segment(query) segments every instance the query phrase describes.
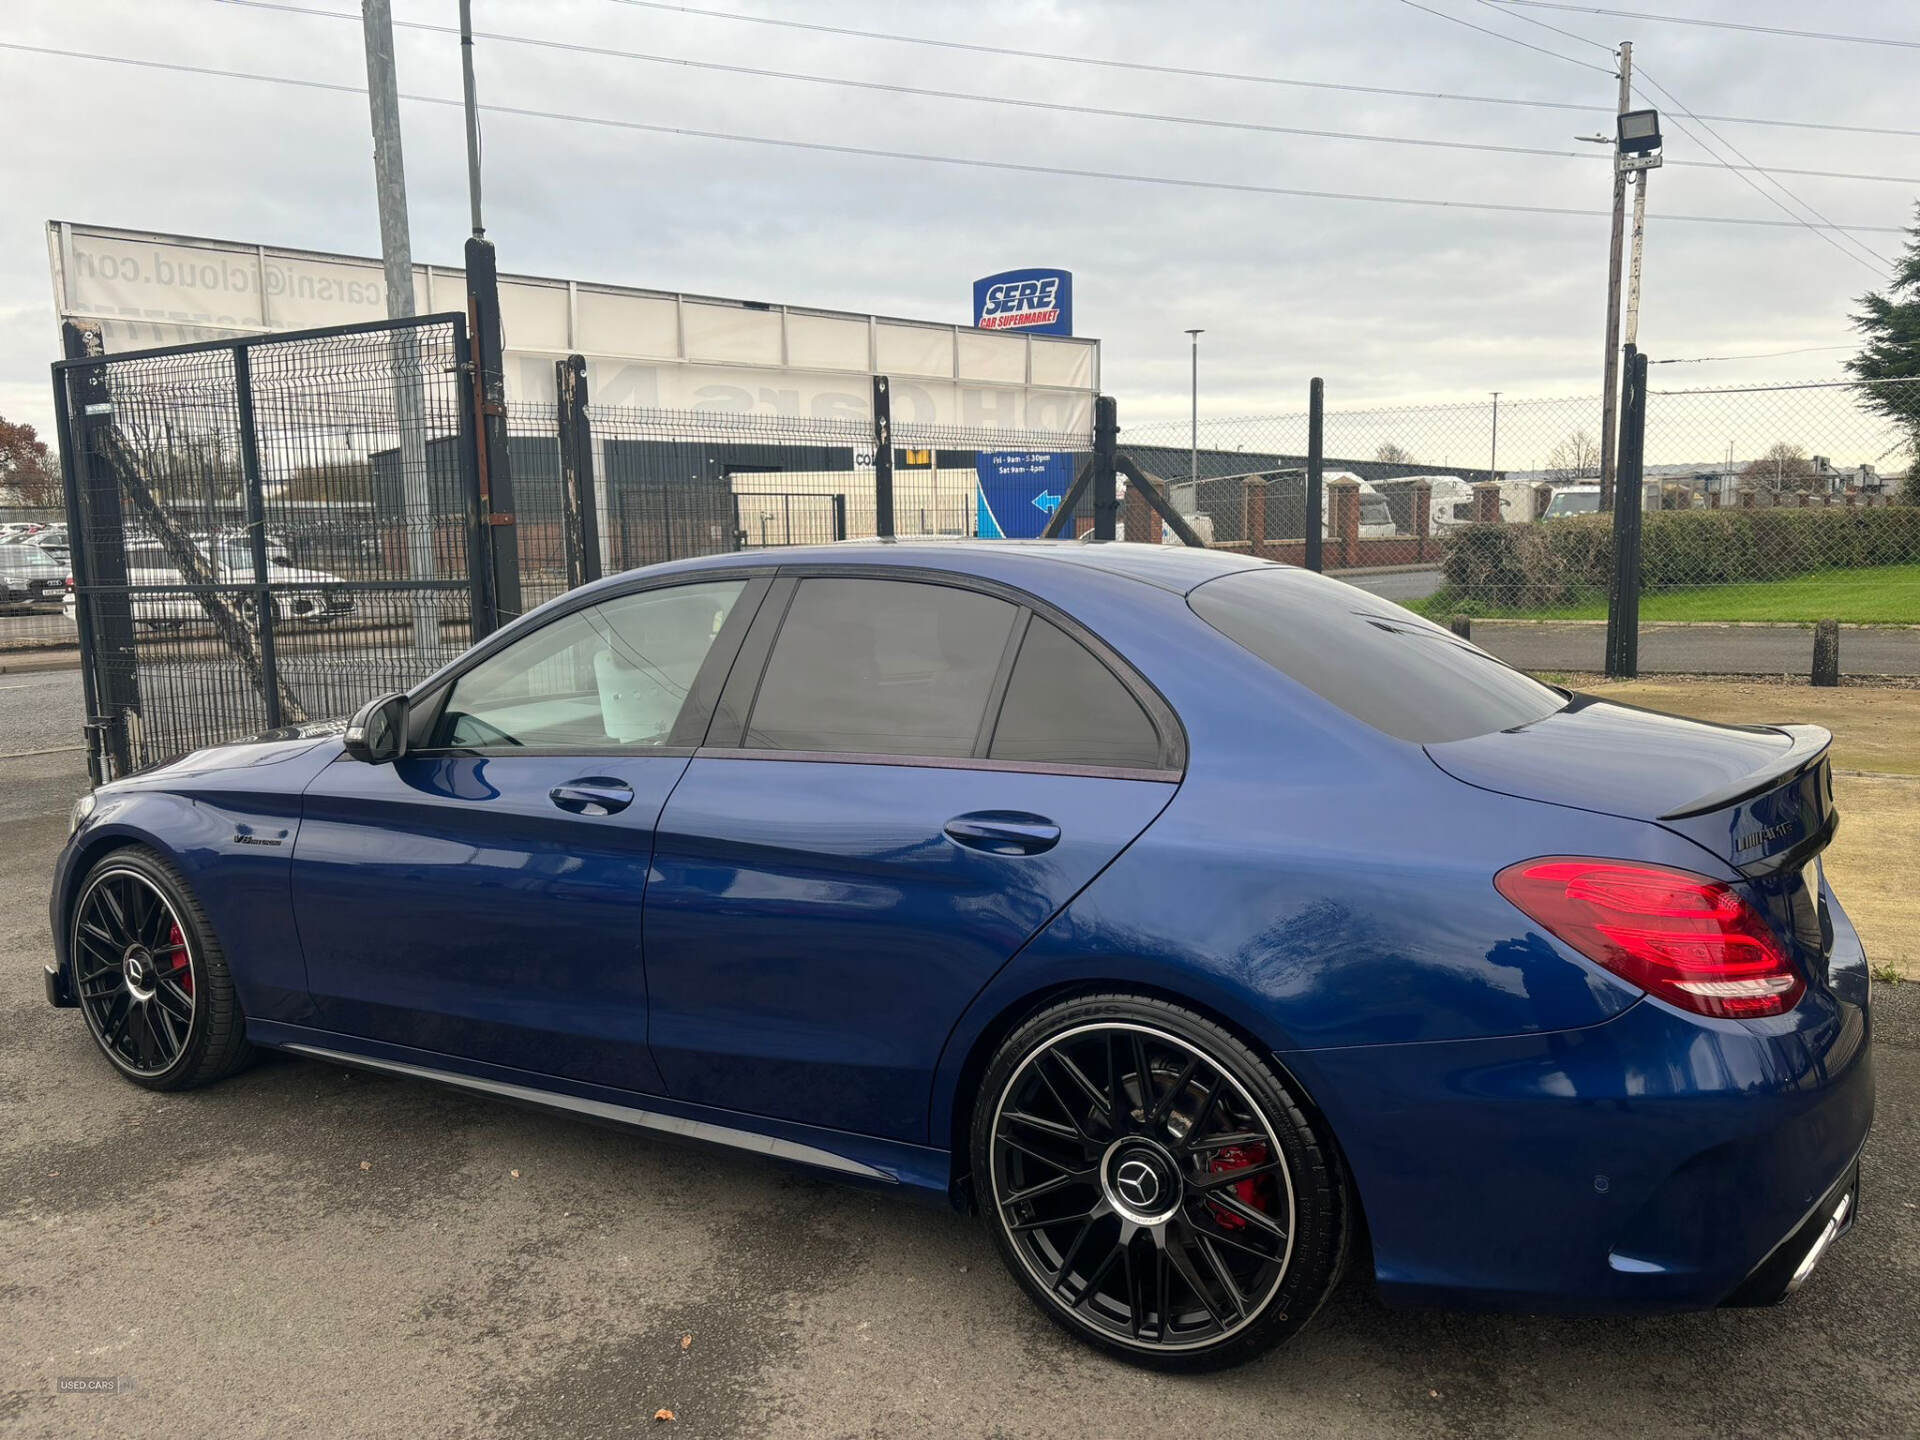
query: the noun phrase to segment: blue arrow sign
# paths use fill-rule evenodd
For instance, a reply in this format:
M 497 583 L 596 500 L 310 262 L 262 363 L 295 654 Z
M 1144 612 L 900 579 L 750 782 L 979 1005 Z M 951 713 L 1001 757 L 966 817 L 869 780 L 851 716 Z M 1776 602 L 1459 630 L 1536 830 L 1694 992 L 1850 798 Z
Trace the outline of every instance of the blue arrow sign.
M 1034 497 L 1031 503 L 1038 509 L 1047 514 L 1051 514 L 1057 510 L 1062 502 L 1063 497 L 1043 490 L 1040 494 Z

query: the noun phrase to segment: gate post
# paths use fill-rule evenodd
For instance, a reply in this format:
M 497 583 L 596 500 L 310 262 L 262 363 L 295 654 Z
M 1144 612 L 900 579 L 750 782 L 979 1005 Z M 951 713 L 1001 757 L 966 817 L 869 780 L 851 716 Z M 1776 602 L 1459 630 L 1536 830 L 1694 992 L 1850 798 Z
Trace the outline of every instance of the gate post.
M 891 418 L 890 385 L 887 377 L 875 375 L 872 386 L 874 439 L 875 443 L 875 518 L 876 534 L 879 538 L 888 539 L 895 537 L 894 494 L 894 460 Z
M 103 364 L 55 368 L 54 383 L 69 523 L 69 561 L 76 589 L 76 617 L 89 714 L 87 725 L 90 764 L 97 784 L 134 768 L 127 718 L 141 707 L 126 559 L 124 515 L 119 487 L 113 469 L 100 458 L 112 426 L 112 405 Z M 102 356 L 100 331 L 68 321 L 63 324 L 63 348 L 69 362 Z
M 1118 506 L 1115 456 L 1117 449 L 1117 403 L 1113 396 L 1099 395 L 1095 399 L 1093 460 L 1091 484 L 1094 508 L 1092 536 L 1095 540 L 1110 541 L 1116 539 Z
M 492 243 L 474 235 L 465 242 L 465 263 L 472 347 L 475 429 L 483 523 L 487 526 L 493 620 L 496 625 L 522 614 L 518 543 L 505 406 L 502 331 L 495 254 Z
M 585 359 L 575 354 L 555 363 L 558 404 L 558 432 L 568 585 L 570 589 L 600 578 L 602 572 L 599 539 L 590 423 L 587 412 L 588 390 Z
M 1314 572 L 1324 571 L 1323 539 L 1324 515 L 1324 382 L 1319 376 L 1310 380 L 1307 473 L 1304 528 L 1305 536 L 1305 567 Z
M 1647 358 L 1630 343 L 1625 349 L 1612 530 L 1613 564 L 1610 581 L 1606 652 L 1606 673 L 1609 678 L 1636 678 L 1638 673 L 1637 652 L 1644 492 L 1642 483 L 1646 413 Z
M 847 539 L 847 525 L 846 494 L 837 492 L 831 498 L 832 502 L 834 541 L 843 541 Z
M 262 678 L 261 690 L 267 728 L 279 728 L 286 722 L 276 654 L 274 603 L 269 587 L 264 508 L 249 348 L 243 343 L 233 350 L 233 376 L 238 416 L 245 510 L 253 570 L 253 605 Z

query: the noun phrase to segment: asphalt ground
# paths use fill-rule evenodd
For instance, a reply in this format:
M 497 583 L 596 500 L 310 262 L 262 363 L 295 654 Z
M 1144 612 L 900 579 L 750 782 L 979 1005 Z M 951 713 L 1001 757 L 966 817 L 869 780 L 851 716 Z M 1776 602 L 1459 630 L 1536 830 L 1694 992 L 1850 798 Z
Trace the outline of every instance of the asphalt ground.
M 1750 676 L 1810 675 L 1814 629 L 1798 625 L 1685 623 L 1642 623 L 1639 632 L 1638 660 L 1641 673 Z M 1472 626 L 1472 641 L 1515 667 L 1535 671 L 1604 672 L 1606 623 L 1475 620 Z M 1861 676 L 1920 676 L 1920 627 L 1846 626 L 1840 627 L 1840 673 Z
M 978 1221 L 888 1195 L 846 1188 L 760 1160 L 590 1126 L 416 1083 L 281 1056 L 198 1093 L 161 1097 L 125 1084 L 95 1052 L 79 1015 L 43 1004 L 47 877 L 83 774 L 72 754 L 0 760 L 0 1268 L 0 1435 L 593 1437 L 600 1436 L 1128 1436 L 1159 1433 L 1264 1436 L 1914 1436 L 1920 1425 L 1920 987 L 1875 985 L 1880 1118 L 1863 1166 L 1863 1218 L 1798 1295 L 1774 1310 L 1603 1320 L 1387 1310 L 1356 1272 L 1292 1346 L 1236 1371 L 1188 1380 L 1137 1371 L 1085 1351 L 1036 1314 L 1002 1270 Z M 129 1377 L 133 1393 L 57 1394 L 59 1377 Z

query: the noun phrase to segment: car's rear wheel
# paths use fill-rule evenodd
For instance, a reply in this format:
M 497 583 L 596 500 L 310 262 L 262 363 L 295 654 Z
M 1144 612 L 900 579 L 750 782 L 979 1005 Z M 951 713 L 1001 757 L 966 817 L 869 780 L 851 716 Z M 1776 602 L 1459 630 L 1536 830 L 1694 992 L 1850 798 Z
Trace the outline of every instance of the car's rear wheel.
M 1350 1236 L 1349 1199 L 1336 1151 L 1280 1077 L 1235 1036 L 1205 1017 L 1160 999 L 1126 994 L 1074 998 L 1040 1012 L 1009 1035 L 988 1067 L 973 1118 L 971 1153 L 976 1190 L 1003 1257 L 1018 1281 L 1051 1317 L 1081 1338 L 1124 1359 L 1165 1369 L 1207 1369 L 1244 1361 L 1295 1333 L 1316 1312 L 1344 1269 Z
M 143 846 L 109 851 L 88 873 L 73 908 L 69 950 L 75 994 L 102 1054 L 129 1080 L 153 1090 L 177 1090 L 207 1083 L 241 1068 L 251 1056 L 226 960 L 206 916 L 186 883 L 165 859 Z

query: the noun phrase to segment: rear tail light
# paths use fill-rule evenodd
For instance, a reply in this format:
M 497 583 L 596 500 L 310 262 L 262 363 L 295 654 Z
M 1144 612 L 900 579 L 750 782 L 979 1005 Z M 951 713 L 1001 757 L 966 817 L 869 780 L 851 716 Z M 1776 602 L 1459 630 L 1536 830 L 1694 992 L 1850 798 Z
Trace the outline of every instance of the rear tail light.
M 1753 1018 L 1782 1014 L 1796 1005 L 1806 989 L 1803 978 L 1765 920 L 1728 885 L 1688 872 L 1658 866 L 1570 857 L 1552 857 L 1518 863 L 1498 873 L 1494 885 L 1505 898 L 1567 945 L 1631 983 L 1687 1011 L 1715 1018 Z

